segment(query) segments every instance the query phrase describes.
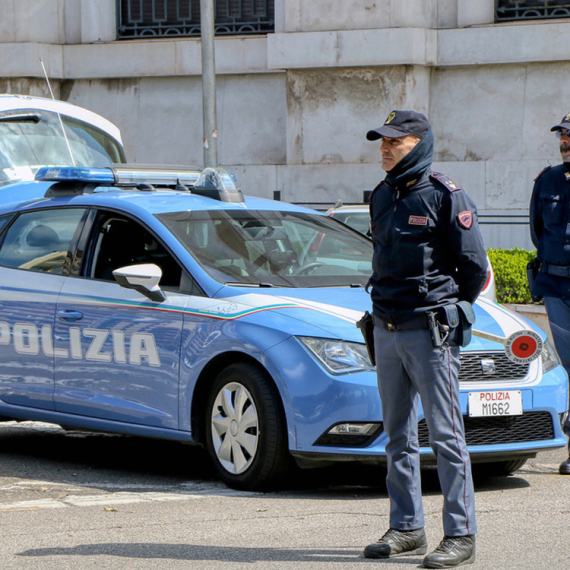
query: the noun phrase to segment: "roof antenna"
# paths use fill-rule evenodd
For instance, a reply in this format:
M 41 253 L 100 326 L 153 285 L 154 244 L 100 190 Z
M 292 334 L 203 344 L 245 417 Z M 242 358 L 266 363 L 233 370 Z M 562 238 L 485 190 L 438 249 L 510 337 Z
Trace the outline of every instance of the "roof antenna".
M 76 163 L 74 159 L 72 151 L 66 132 L 60 113 L 56 111 L 60 124 L 69 153 L 71 160 L 73 166 L 75 167 Z M 40 61 L 46 81 L 53 101 L 56 101 L 53 93 L 47 73 L 42 58 L 40 58 Z

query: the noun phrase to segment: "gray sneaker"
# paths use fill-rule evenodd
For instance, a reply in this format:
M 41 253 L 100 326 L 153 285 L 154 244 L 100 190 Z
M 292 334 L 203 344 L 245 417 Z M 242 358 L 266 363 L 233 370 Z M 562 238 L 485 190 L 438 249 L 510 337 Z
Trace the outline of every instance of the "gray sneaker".
M 392 558 L 400 556 L 422 555 L 427 552 L 427 539 L 425 533 L 424 528 L 408 531 L 402 531 L 391 528 L 377 542 L 367 546 L 364 551 L 364 557 L 371 558 Z
M 465 535 L 467 536 L 453 537 L 445 536 L 436 549 L 425 557 L 423 561 L 424 568 L 445 568 L 471 564 L 475 561 L 475 535 Z

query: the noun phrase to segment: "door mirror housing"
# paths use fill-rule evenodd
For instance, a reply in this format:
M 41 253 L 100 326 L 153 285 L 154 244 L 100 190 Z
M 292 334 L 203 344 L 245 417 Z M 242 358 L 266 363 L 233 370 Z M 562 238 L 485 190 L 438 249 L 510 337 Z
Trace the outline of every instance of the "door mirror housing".
M 166 295 L 160 288 L 159 283 L 162 276 L 162 270 L 156 264 L 140 264 L 122 267 L 117 269 L 112 272 L 115 279 L 119 285 L 125 288 L 134 289 L 147 297 L 151 300 L 157 302 L 162 302 L 166 300 Z

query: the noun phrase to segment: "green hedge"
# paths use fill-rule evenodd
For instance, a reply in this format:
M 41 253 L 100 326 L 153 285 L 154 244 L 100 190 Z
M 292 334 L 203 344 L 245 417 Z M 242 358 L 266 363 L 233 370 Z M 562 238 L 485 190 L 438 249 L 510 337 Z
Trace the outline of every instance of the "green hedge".
M 495 274 L 497 299 L 498 303 L 519 304 L 530 303 L 531 299 L 526 272 L 526 267 L 529 261 L 536 257 L 536 251 L 529 251 L 517 248 L 507 250 L 501 249 L 491 249 L 487 250 L 488 255 Z

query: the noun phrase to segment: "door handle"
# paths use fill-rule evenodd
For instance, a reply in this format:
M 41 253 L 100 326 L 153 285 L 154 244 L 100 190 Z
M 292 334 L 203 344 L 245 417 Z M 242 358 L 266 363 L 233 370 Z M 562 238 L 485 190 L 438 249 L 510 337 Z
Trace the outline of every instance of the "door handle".
M 58 311 L 58 317 L 63 320 L 68 321 L 75 321 L 79 320 L 83 318 L 83 313 L 79 311 L 73 310 L 67 310 L 66 309 Z

